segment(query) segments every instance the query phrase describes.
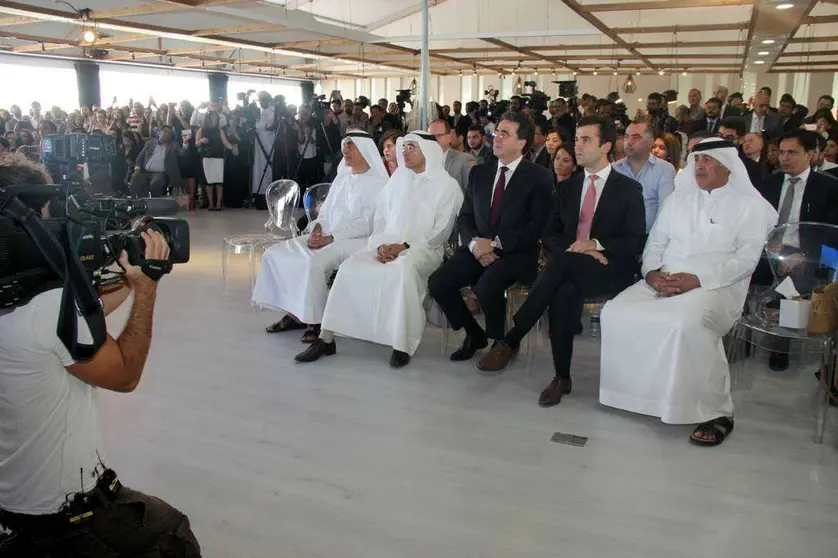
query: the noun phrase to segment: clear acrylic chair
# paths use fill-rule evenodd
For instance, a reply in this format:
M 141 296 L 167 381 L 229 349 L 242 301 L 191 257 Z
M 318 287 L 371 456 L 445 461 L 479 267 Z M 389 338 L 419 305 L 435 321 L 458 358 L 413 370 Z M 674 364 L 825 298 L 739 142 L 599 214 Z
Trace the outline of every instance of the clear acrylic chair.
M 821 332 L 811 321 L 807 327 L 797 329 L 779 325 L 781 296 L 774 289 L 782 282 L 791 283 L 804 300 L 838 281 L 838 226 L 811 222 L 790 222 L 776 227 L 765 242 L 763 256 L 768 263 L 774 278 L 771 287 L 751 288 L 743 313 L 726 337 L 726 353 L 730 365 L 731 391 L 747 391 L 752 387 L 758 366 L 748 364 L 746 360 L 762 348 L 765 352 L 796 354 L 802 358 L 812 356 L 819 362 L 820 371 L 818 382 L 811 383 L 816 392 L 817 417 L 814 439 L 816 443 L 823 443 L 835 378 L 838 343 L 834 323 L 827 324 Z M 834 301 L 811 302 L 812 306 L 829 303 Z
M 307 190 L 303 198 L 303 205 L 307 219 L 308 225 L 307 230 L 311 231 L 311 225 L 318 217 L 323 204 L 324 204 L 329 193 L 331 185 L 330 183 L 321 183 L 312 186 Z
M 266 233 L 233 235 L 224 238 L 222 249 L 222 264 L 223 286 L 222 296 L 226 296 L 228 284 L 228 268 L 231 255 L 247 254 L 249 258 L 249 266 L 251 294 L 255 285 L 258 259 L 267 248 L 279 241 L 297 236 L 299 232 L 295 213 L 300 199 L 300 189 L 298 184 L 291 180 L 278 180 L 269 185 L 266 191 L 266 200 L 269 213 L 269 218 L 265 225 Z

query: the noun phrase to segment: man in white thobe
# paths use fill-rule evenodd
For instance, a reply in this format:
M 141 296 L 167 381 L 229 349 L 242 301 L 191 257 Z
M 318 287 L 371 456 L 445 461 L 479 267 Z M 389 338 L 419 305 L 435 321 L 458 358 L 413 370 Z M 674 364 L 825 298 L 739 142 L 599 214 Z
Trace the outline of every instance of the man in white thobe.
M 337 352 L 333 334 L 375 342 L 393 347 L 390 365 L 397 368 L 406 365 L 419 346 L 425 327 L 426 317 L 422 304 L 426 294 L 428 276 L 442 263 L 445 241 L 450 235 L 463 200 L 463 194 L 458 184 L 443 168 L 443 152 L 433 136 L 417 130 L 396 141 L 399 167 L 382 191 L 376 203 L 374 231 L 367 244 L 366 250 L 356 253 L 341 265 L 327 302 L 320 338 L 295 359 L 300 362 L 310 362 Z
M 273 246 L 265 252 L 253 294 L 253 303 L 279 310 L 286 314 L 281 320 L 266 329 L 270 333 L 301 329 L 308 325 L 309 329 L 303 336 L 302 342 L 310 343 L 317 340 L 328 294 L 327 282 L 332 272 L 351 255 L 365 248 L 373 226 L 373 215 L 377 197 L 389 178 L 374 141 L 367 132 L 352 132 L 342 140 L 343 158 L 339 165 L 336 177 L 315 221 L 309 224 L 310 234 L 284 241 Z
M 741 314 L 751 276 L 759 260 L 766 237 L 777 221 L 777 213 L 753 186 L 732 142 L 710 137 L 698 144 L 690 155 L 687 168 L 676 177 L 674 193 L 667 199 L 650 234 L 643 256 L 642 274 L 644 278 L 604 306 L 601 316 L 602 335 L 600 397 L 601 404 L 637 413 L 659 417 L 664 423 L 681 424 L 702 423 L 691 433 L 690 441 L 702 445 L 718 445 L 733 430 L 733 405 L 730 393 L 729 370 L 721 340 Z
M 272 166 L 272 153 L 276 135 L 276 124 L 275 109 L 271 101 L 270 93 L 263 91 L 257 94 L 260 107 L 260 116 L 256 124 L 256 136 L 254 160 L 252 171 L 252 193 L 265 193 L 272 180 L 273 175 Z

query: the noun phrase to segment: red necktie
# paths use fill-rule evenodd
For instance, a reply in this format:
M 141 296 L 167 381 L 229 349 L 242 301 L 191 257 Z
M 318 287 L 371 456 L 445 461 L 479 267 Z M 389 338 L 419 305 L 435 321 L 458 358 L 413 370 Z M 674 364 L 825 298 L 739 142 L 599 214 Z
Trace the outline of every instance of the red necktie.
M 500 174 L 493 194 L 490 211 L 490 224 L 494 225 L 499 216 L 502 199 L 506 183 L 505 174 L 509 167 L 500 167 Z
M 590 239 L 591 228 L 596 206 L 596 185 L 597 175 L 589 175 L 590 184 L 583 200 L 579 217 L 576 238 L 577 241 L 586 240 Z

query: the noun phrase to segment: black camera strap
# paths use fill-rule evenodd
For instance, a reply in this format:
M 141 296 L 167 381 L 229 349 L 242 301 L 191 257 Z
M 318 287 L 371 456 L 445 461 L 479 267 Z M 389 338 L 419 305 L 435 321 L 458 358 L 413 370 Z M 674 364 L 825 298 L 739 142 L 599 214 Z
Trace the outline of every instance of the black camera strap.
M 0 189 L 0 207 L 3 214 L 19 223 L 25 230 L 46 260 L 51 269 L 63 283 L 62 299 L 57 328 L 57 334 L 73 359 L 77 361 L 90 360 L 105 342 L 107 333 L 104 315 L 98 298 L 79 258 L 76 242 L 86 232 L 83 228 L 69 220 L 66 225 L 67 239 L 66 247 L 46 229 L 37 214 L 16 197 Z M 88 325 L 93 341 L 92 345 L 78 343 L 78 318 L 79 314 Z

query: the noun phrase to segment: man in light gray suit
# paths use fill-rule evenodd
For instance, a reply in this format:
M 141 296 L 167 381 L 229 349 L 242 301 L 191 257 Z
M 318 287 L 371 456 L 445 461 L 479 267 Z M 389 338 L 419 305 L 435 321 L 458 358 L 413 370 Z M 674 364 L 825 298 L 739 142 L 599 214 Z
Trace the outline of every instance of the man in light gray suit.
M 764 131 L 769 138 L 773 140 L 783 134 L 783 124 L 782 117 L 778 114 L 769 112 L 770 98 L 766 93 L 760 92 L 755 96 L 753 104 L 753 111 L 748 115 L 744 117 L 746 128 L 746 133 L 758 133 Z
M 476 159 L 473 155 L 451 148 L 452 134 L 455 133 L 447 120 L 440 119 L 429 123 L 428 132 L 434 135 L 444 153 L 444 169 L 457 181 L 464 193 L 468 184 L 471 169 L 476 163 Z

